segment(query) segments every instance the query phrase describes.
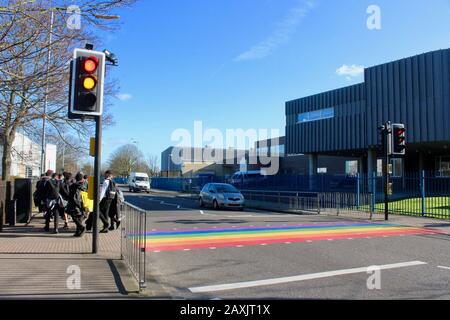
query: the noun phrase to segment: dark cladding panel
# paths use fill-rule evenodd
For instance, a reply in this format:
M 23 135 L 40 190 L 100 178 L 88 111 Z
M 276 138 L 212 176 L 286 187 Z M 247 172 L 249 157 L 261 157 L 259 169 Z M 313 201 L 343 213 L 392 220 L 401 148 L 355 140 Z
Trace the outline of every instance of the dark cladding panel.
M 380 125 L 387 121 L 405 123 L 407 130 L 407 143 L 420 143 L 450 140 L 450 130 L 446 124 L 450 123 L 449 99 L 450 89 L 449 83 L 450 73 L 449 63 L 450 59 L 450 49 L 428 53 L 366 69 L 365 78 L 365 85 L 367 97 L 367 128 L 368 146 L 375 146 L 378 140 L 376 126 Z
M 365 131 L 361 131 L 362 127 L 358 122 L 354 123 L 351 119 L 356 119 L 355 115 L 364 114 L 364 100 L 365 96 L 364 91 L 364 83 L 336 90 L 288 102 L 286 106 L 287 116 L 287 126 L 295 129 L 287 131 L 294 135 L 288 135 L 287 139 L 297 141 L 300 143 L 294 143 L 288 153 L 317 153 L 331 151 L 353 149 L 360 149 L 365 147 L 363 139 L 358 143 L 354 135 L 365 136 Z M 332 118 L 302 123 L 298 123 L 298 116 L 303 113 L 327 109 L 334 108 L 334 117 Z M 291 106 L 297 103 L 301 106 L 297 111 Z

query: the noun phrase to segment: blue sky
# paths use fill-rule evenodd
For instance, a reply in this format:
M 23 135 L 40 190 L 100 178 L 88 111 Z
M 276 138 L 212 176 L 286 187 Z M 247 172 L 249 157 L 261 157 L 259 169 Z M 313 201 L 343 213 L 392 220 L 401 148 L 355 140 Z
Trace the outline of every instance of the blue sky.
M 450 0 L 346 0 L 342 1 L 320 0 L 142 0 L 132 8 L 120 12 L 122 27 L 119 31 L 103 35 L 105 46 L 120 58 L 120 66 L 109 73 L 121 82 L 121 99 L 115 99 L 112 110 L 117 124 L 104 132 L 104 161 L 118 146 L 135 140 L 145 154 L 158 155 L 171 144 L 171 133 L 180 127 L 193 131 L 194 121 L 201 120 L 205 128 L 230 129 L 278 129 L 284 134 L 286 101 L 363 81 L 358 66 L 366 67 L 433 50 L 450 47 Z M 369 30 L 366 25 L 368 5 L 376 4 L 381 8 L 382 30 Z

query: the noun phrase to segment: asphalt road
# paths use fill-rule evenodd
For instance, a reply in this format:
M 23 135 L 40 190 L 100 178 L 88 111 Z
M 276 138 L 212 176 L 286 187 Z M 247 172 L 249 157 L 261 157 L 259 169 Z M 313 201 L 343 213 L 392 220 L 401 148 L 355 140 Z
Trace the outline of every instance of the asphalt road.
M 211 209 L 200 209 L 195 201 L 170 194 L 125 194 L 127 201 L 143 209 L 151 211 L 148 217 L 147 259 L 149 287 L 156 282 L 172 297 L 182 299 L 395 299 L 450 299 L 450 237 L 448 233 L 436 234 L 434 230 L 368 222 L 318 215 L 303 216 L 253 210 L 237 211 L 215 211 Z M 371 271 L 370 266 L 379 266 L 375 271 Z

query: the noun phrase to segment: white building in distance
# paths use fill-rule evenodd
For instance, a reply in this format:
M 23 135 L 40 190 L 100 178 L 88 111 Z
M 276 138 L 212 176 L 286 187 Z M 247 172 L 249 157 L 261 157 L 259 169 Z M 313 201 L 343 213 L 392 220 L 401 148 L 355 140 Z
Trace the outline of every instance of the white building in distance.
M 10 173 L 11 177 L 27 178 L 40 177 L 41 148 L 41 145 L 34 142 L 26 136 L 20 133 L 17 133 L 12 147 L 12 160 Z M 56 145 L 50 144 L 46 144 L 46 163 L 44 172 L 48 170 L 52 170 L 56 172 L 56 167 L 57 149 Z M 2 151 L 2 147 L 0 145 L 0 151 Z M 0 161 L 0 170 L 2 165 Z

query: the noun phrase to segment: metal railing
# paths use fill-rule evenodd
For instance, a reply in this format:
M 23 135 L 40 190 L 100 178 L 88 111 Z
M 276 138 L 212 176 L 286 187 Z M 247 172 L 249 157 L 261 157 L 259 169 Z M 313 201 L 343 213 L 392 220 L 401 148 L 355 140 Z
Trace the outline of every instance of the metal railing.
M 339 193 L 337 192 L 323 193 L 294 192 L 286 191 L 281 192 L 275 191 L 243 190 L 242 193 L 246 200 L 246 204 L 256 208 L 271 209 L 277 209 L 317 214 L 328 212 L 336 213 L 338 215 L 344 212 L 354 212 L 369 213 L 372 219 L 375 207 L 372 194 L 352 193 Z
M 121 207 L 122 220 L 121 239 L 121 259 L 124 261 L 139 284 L 139 289 L 142 290 L 146 288 L 146 228 L 147 212 L 128 203 L 124 203 Z

